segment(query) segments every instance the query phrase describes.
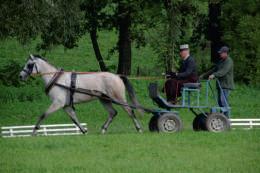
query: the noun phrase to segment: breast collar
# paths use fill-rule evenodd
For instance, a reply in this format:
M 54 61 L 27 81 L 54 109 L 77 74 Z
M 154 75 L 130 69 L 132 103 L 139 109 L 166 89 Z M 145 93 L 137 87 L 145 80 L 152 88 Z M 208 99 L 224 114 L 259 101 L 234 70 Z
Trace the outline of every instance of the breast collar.
M 45 88 L 45 93 L 48 95 L 49 92 L 58 80 L 60 77 L 64 72 L 64 71 L 65 70 L 61 69 L 57 72 L 56 72 L 50 81 Z

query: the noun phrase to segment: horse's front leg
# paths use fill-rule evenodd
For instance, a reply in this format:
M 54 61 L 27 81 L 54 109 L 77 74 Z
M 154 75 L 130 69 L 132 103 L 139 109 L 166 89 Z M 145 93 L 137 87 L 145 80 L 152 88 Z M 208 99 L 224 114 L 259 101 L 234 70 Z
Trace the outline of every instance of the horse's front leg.
M 33 130 L 32 135 L 36 135 L 37 131 L 40 127 L 41 122 L 46 118 L 52 113 L 58 110 L 63 107 L 63 106 L 64 105 L 59 102 L 53 102 L 47 110 L 47 111 L 42 114 L 39 118 Z
M 71 108 L 73 107 L 68 106 L 66 107 L 64 107 L 65 112 L 69 115 L 71 119 L 74 123 L 76 125 L 77 125 L 80 130 L 83 134 L 86 133 L 86 129 L 83 127 L 81 125 L 77 117 L 75 111 Z

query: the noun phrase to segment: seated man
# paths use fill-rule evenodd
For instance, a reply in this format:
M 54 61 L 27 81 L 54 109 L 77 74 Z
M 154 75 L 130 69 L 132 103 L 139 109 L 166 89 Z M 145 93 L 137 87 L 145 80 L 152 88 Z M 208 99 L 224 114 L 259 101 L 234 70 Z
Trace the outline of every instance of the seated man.
M 176 104 L 177 100 L 177 96 L 178 98 L 180 95 L 181 88 L 182 88 L 184 83 L 196 83 L 198 80 L 196 64 L 194 58 L 190 55 L 188 43 L 180 46 L 180 56 L 182 60 L 179 72 L 168 72 L 166 75 L 168 76 L 168 80 L 165 82 L 165 86 L 164 89 L 166 93 L 167 99 L 167 101 L 173 103 L 171 104 Z

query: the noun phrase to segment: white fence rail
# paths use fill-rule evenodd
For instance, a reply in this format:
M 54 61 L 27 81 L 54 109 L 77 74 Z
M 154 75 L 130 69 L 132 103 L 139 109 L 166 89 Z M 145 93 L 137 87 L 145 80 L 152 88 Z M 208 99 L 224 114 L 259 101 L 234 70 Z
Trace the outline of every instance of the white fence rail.
M 53 124 L 51 125 L 41 125 L 39 130 L 37 130 L 37 136 L 48 136 L 67 135 L 77 135 L 82 134 L 79 128 L 74 124 Z M 33 131 L 34 125 L 27 125 L 25 126 L 11 126 L 1 127 L 1 133 L 2 137 L 22 137 L 31 136 Z M 87 131 L 87 128 L 86 123 L 81 123 L 82 127 L 86 129 Z
M 242 127 L 245 128 L 250 129 L 254 127 L 260 127 L 260 119 L 230 119 L 231 123 L 231 127 L 234 128 Z
M 74 124 L 53 124 L 51 125 L 41 125 L 39 130 L 37 130 L 37 136 L 48 136 L 67 135 L 78 135 L 82 134 L 79 128 Z M 11 126 L 1 127 L 1 133 L 2 137 L 22 137 L 31 136 L 33 131 L 34 125 L 28 125 L 26 126 Z M 254 127 L 260 127 L 260 119 L 230 119 L 232 129 L 233 128 L 243 128 L 250 129 Z M 81 123 L 82 127 L 86 129 L 87 131 L 87 124 L 85 123 Z

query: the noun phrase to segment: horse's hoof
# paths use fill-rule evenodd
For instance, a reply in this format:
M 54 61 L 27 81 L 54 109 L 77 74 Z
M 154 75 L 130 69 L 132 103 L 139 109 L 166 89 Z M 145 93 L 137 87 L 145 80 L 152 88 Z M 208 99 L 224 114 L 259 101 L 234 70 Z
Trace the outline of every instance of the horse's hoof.
M 106 133 L 106 129 L 102 129 L 101 132 L 101 134 L 105 134 Z
M 87 129 L 86 131 L 85 129 L 81 131 L 83 133 L 81 134 L 86 134 L 87 133 Z
M 33 131 L 31 135 L 33 136 L 36 136 L 37 134 L 36 130 L 34 133 Z
M 142 129 L 138 129 L 139 134 L 140 133 L 143 133 L 143 130 Z

